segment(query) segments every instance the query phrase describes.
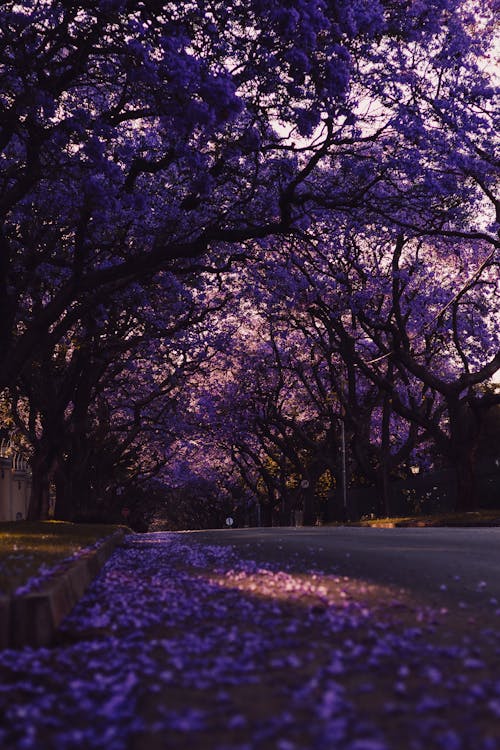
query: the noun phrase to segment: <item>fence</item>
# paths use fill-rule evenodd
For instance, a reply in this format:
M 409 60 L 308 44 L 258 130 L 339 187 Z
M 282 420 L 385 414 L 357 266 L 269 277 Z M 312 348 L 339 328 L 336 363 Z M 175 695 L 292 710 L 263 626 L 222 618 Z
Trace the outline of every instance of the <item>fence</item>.
M 24 458 L 14 451 L 8 441 L 2 440 L 0 444 L 0 521 L 24 520 L 27 516 L 31 487 L 31 474 L 28 464 Z

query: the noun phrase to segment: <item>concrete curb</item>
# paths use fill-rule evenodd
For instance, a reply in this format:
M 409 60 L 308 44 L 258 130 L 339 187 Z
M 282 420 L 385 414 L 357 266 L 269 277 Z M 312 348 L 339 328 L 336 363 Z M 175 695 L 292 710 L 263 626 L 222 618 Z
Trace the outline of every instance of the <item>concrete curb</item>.
M 123 539 L 125 531 L 117 530 L 97 547 L 89 550 L 80 557 L 55 574 L 51 575 L 34 590 L 26 594 L 0 597 L 0 648 L 31 646 L 37 647 L 49 645 L 59 625 L 81 598 L 88 586 Z

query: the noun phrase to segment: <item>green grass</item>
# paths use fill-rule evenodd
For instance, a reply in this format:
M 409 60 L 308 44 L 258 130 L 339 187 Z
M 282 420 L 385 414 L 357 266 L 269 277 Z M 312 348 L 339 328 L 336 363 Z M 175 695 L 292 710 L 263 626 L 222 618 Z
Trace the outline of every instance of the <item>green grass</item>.
M 37 522 L 18 521 L 16 522 L 0 522 L 0 594 L 10 594 L 39 572 L 40 566 L 51 567 L 80 549 L 90 546 L 100 539 L 109 536 L 119 528 L 125 528 L 118 525 L 84 524 L 74 524 L 66 522 L 49 521 Z
M 491 510 L 481 510 L 473 512 L 451 513 L 434 514 L 402 517 L 392 517 L 372 519 L 363 519 L 355 524 L 364 526 L 379 527 L 390 525 L 401 527 L 407 526 L 411 527 L 426 526 L 464 526 L 491 525 L 500 524 L 500 509 L 493 509 Z

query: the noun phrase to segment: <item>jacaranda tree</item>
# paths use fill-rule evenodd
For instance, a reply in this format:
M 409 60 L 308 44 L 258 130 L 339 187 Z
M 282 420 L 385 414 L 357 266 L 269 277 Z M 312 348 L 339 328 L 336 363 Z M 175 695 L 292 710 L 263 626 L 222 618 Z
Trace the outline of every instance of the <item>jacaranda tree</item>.
M 340 218 L 357 233 L 393 232 L 413 242 L 422 237 L 480 243 L 493 267 L 498 249 L 494 141 L 497 131 L 490 61 L 496 3 L 452 0 L 392 3 L 385 0 L 287 0 L 147 2 L 104 0 L 98 3 L 46 1 L 2 4 L 0 15 L 0 388 L 40 402 L 45 400 L 43 376 L 36 383 L 32 373 L 50 372 L 51 359 L 64 367 L 59 353 L 67 338 L 99 312 L 100 322 L 116 314 L 116 304 L 130 304 L 126 289 L 140 282 L 147 306 L 148 288 L 162 272 L 173 282 L 163 286 L 164 300 L 174 296 L 189 274 L 204 273 L 216 279 L 259 250 L 270 253 L 286 237 L 331 245 Z M 401 366 L 418 379 L 419 374 L 405 362 Z M 63 414 L 73 409 L 71 395 Z

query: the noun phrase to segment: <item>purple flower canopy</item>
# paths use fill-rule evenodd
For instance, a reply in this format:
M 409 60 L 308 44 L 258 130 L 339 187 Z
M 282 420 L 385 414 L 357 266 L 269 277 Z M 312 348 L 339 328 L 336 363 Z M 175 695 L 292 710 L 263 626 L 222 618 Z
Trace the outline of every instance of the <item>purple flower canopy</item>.
M 412 463 L 427 467 L 433 455 L 458 470 L 461 508 L 474 503 L 474 463 L 483 417 L 500 397 L 483 389 L 498 368 L 498 165 L 493 156 L 499 130 L 491 58 L 494 48 L 496 3 L 450 0 L 392 3 L 363 0 L 276 0 L 77 4 L 58 1 L 39 3 L 4 2 L 0 9 L 0 227 L 3 251 L 0 266 L 0 389 L 2 422 L 15 423 L 20 445 L 33 457 L 32 518 L 47 515 L 47 486 L 55 485 L 59 519 L 118 518 L 121 509 L 117 491 L 159 476 L 174 495 L 183 476 L 196 486 L 209 481 L 215 507 L 223 494 L 230 504 L 243 481 L 248 496 L 265 496 L 265 506 L 304 475 L 338 487 L 338 467 L 324 457 L 334 454 L 337 415 L 345 413 L 356 473 L 366 483 L 379 486 Z M 246 386 L 232 410 L 231 377 Z M 192 454 L 195 443 L 210 444 L 205 462 Z M 243 341 L 236 333 L 247 325 L 254 333 Z

